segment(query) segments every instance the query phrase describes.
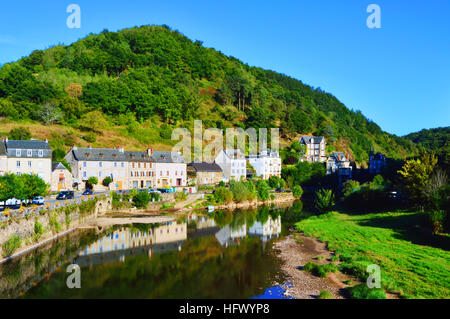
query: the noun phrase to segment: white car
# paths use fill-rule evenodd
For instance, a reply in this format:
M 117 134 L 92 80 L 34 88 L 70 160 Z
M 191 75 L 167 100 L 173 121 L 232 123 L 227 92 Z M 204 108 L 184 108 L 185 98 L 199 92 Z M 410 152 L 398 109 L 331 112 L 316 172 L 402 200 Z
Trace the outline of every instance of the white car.
M 33 197 L 32 204 L 39 205 L 43 205 L 45 201 L 44 197 L 40 196 L 38 196 L 34 198 Z

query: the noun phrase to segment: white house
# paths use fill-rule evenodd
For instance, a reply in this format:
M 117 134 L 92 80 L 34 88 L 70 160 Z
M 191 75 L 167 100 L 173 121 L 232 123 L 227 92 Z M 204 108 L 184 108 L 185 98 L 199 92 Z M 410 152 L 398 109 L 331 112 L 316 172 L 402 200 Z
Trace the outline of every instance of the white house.
M 173 187 L 178 186 L 187 186 L 187 165 L 183 157 L 180 152 L 153 151 L 152 156 L 153 165 L 155 174 L 155 187 L 161 188 L 167 186 Z
M 223 172 L 225 179 L 239 181 L 243 176 L 244 180 L 246 177 L 246 162 L 245 155 L 238 149 L 226 149 L 219 153 L 215 159 L 215 163 L 219 165 Z
M 259 155 L 251 155 L 247 157 L 249 162 L 256 171 L 256 176 L 261 177 L 264 179 L 268 179 L 273 176 L 281 177 L 281 159 L 278 152 L 271 152 L 271 150 L 260 153 Z
M 52 152 L 47 141 L 29 140 L 31 141 L 21 140 L 9 140 L 6 138 L 0 142 L 2 144 L 0 148 L 0 174 L 3 174 L 7 172 L 19 175 L 24 174 L 35 174 L 42 178 L 47 184 L 51 184 L 52 164 Z
M 300 144 L 306 145 L 306 153 L 303 158 L 301 158 L 302 161 L 305 160 L 309 162 L 324 162 L 327 160 L 325 148 L 326 144 L 325 138 L 321 136 L 317 137 L 313 136 L 302 136 L 300 140 Z

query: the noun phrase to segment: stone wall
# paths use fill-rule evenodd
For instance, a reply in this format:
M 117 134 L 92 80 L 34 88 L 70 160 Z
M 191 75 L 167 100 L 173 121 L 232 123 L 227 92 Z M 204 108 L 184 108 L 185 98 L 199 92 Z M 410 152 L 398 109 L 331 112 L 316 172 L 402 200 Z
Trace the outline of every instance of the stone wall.
M 16 217 L 0 223 L 0 262 L 4 256 L 2 254 L 2 246 L 12 235 L 16 234 L 20 236 L 22 240 L 22 246 L 20 250 L 26 249 L 26 246 L 33 244 L 34 228 L 36 220 L 43 225 L 45 232 L 39 239 L 40 242 L 57 235 L 59 233 L 77 227 L 89 218 L 95 218 L 100 215 L 102 215 L 111 209 L 111 199 L 108 197 L 105 198 L 95 199 L 92 200 L 96 201 L 94 209 L 89 212 L 82 213 L 79 208 L 80 204 L 74 205 L 73 209 L 66 215 L 66 209 L 65 207 L 49 210 L 45 210 L 26 217 L 17 218 Z M 60 226 L 59 232 L 57 231 L 56 227 L 52 225 L 51 221 L 53 218 Z

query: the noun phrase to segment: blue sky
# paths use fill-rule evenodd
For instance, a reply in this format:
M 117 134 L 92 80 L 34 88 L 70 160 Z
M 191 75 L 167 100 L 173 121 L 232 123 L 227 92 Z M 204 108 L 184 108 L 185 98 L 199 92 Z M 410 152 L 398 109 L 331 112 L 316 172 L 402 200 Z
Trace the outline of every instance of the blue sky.
M 450 1 L 446 0 L 372 0 L 368 1 L 354 0 L 337 1 L 333 0 L 279 0 L 275 1 L 233 0 L 178 0 L 174 1 L 132 0 L 56 0 L 52 1 L 17 0 L 3 2 L 0 10 L 0 63 L 14 61 L 29 54 L 35 49 L 43 49 L 59 43 L 68 44 L 81 38 L 90 33 L 97 33 L 105 29 L 112 31 L 132 26 L 148 24 L 166 24 L 178 30 L 193 40 L 202 40 L 205 46 L 215 48 L 248 64 L 274 70 L 289 75 L 333 94 L 349 108 L 358 109 L 381 126 L 383 130 L 400 135 L 426 128 L 450 125 Z M 66 8 L 73 2 L 81 7 L 82 29 L 69 29 L 66 25 Z M 381 29 L 369 29 L 366 25 L 367 14 L 366 9 L 373 2 L 381 7 Z

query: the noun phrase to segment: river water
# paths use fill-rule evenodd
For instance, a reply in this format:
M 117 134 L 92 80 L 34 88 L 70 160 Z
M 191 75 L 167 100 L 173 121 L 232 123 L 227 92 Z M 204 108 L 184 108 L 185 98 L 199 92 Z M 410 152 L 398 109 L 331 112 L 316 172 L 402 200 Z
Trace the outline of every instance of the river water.
M 280 209 L 265 206 L 252 210 L 238 210 L 233 212 L 217 211 L 210 213 L 191 213 L 175 217 L 174 221 L 161 224 L 137 224 L 114 226 L 100 233 L 92 231 L 81 231 L 75 232 L 35 251 L 0 266 L 0 298 L 228 298 L 283 298 L 284 277 L 280 269 L 280 262 L 272 248 L 273 241 L 286 235 L 286 226 L 305 217 L 301 202 L 295 202 L 291 207 Z M 80 288 L 68 288 L 67 281 L 71 274 L 66 267 L 74 263 L 80 267 Z

